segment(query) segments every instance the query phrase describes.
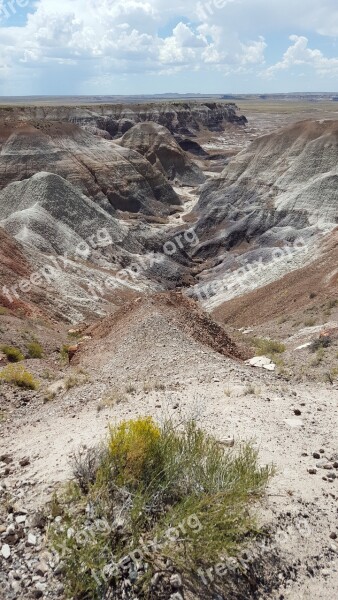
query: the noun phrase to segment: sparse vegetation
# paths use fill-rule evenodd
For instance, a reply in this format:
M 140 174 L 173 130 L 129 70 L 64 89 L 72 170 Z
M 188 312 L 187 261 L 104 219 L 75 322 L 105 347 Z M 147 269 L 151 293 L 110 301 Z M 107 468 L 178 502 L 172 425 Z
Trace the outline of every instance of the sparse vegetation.
M 97 407 L 97 411 L 100 412 L 105 409 L 107 408 L 111 408 L 114 406 L 126 401 L 127 399 L 125 395 L 122 391 L 117 388 L 112 388 L 99 403 Z
M 314 327 L 316 324 L 316 319 L 314 318 L 310 318 L 304 321 L 304 326 L 310 328 L 310 327 Z
M 30 390 L 36 390 L 38 387 L 38 383 L 30 372 L 26 370 L 23 366 L 19 365 L 9 365 L 0 372 L 0 380 L 4 381 L 4 382 L 18 386 L 18 387 Z
M 5 345 L 1 347 L 1 351 L 5 354 L 9 362 L 13 363 L 17 363 L 22 361 L 25 358 L 20 349 L 16 348 L 12 346 Z
M 245 388 L 243 392 L 243 394 L 244 396 L 253 395 L 259 396 L 261 392 L 260 388 L 255 387 L 253 384 L 248 384 Z
M 50 371 L 47 368 L 44 372 L 43 370 L 42 377 L 45 379 L 49 381 L 51 381 L 55 379 L 55 375 Z
M 233 394 L 233 389 L 229 386 L 227 386 L 224 391 L 224 392 L 227 397 L 231 397 Z
M 88 373 L 81 369 L 79 369 L 75 371 L 65 380 L 65 389 L 68 391 L 74 387 L 78 387 L 85 384 L 89 382 L 89 380 Z
M 328 307 L 329 310 L 331 310 L 336 307 L 338 306 L 338 299 L 331 299 L 328 303 L 327 307 Z
M 101 578 L 102 570 L 113 561 L 116 565 L 134 549 L 155 539 L 159 542 L 157 548 L 150 547 L 143 557 L 147 565 L 137 582 L 143 597 L 151 597 L 151 578 L 166 557 L 187 579 L 200 566 L 206 565 L 221 554 L 233 556 L 258 534 L 256 519 L 252 512 L 252 503 L 262 495 L 273 472 L 271 467 L 259 468 L 257 453 L 250 445 L 245 445 L 235 453 L 220 446 L 216 440 L 206 434 L 192 422 L 184 423 L 179 432 L 170 421 L 159 428 L 151 418 L 139 418 L 111 428 L 108 443 L 103 447 L 80 453 L 74 460 L 74 474 L 78 483 L 62 497 L 53 499 L 53 505 L 62 515 L 62 523 L 51 531 L 51 540 L 54 548 L 63 547 L 64 556 L 66 595 L 76 600 L 83 598 L 98 600 L 123 583 L 123 570 L 111 570 L 106 578 Z M 174 542 L 166 534 L 184 522 Z M 98 519 L 109 524 L 109 528 L 94 528 Z M 85 505 L 91 507 L 90 518 L 84 509 Z M 95 535 L 84 535 L 90 526 Z M 85 539 L 84 543 L 79 540 L 82 533 Z
M 151 383 L 149 381 L 145 381 L 143 385 L 143 390 L 145 394 L 146 392 L 146 394 L 151 392 L 153 388 L 152 387 Z
M 27 346 L 28 356 L 33 359 L 39 359 L 43 358 L 43 349 L 40 343 L 36 341 L 31 341 Z
M 166 390 L 166 386 L 162 381 L 156 380 L 154 381 L 145 381 L 143 385 L 143 392 L 147 394 L 152 392 L 153 391 L 162 392 Z
M 254 344 L 257 349 L 257 354 L 260 356 L 266 356 L 272 359 L 277 355 L 285 352 L 286 348 L 284 344 L 280 342 L 273 340 L 261 338 L 257 338 L 254 340 Z
M 159 381 L 155 381 L 154 386 L 154 390 L 159 392 L 162 391 L 162 392 L 166 390 L 166 385 L 164 383 Z
M 68 361 L 68 355 L 69 345 L 64 344 L 64 345 L 61 346 L 60 351 L 60 358 L 62 362 L 64 362 Z
M 313 341 L 310 347 L 311 352 L 316 352 L 319 350 L 325 349 L 329 347 L 332 343 L 332 339 L 330 337 L 326 336 L 317 339 Z
M 322 347 L 320 347 L 317 351 L 316 356 L 311 362 L 311 366 L 315 367 L 319 366 L 322 362 L 325 356 L 325 349 Z
M 128 384 L 126 388 L 126 393 L 129 394 L 135 394 L 137 390 L 135 386 L 136 385 L 130 384 Z
M 8 309 L 2 306 L 0 306 L 0 316 L 4 316 L 8 314 Z
M 46 393 L 43 400 L 44 404 L 45 404 L 54 400 L 57 394 L 57 392 L 55 391 L 51 391 L 47 393 Z

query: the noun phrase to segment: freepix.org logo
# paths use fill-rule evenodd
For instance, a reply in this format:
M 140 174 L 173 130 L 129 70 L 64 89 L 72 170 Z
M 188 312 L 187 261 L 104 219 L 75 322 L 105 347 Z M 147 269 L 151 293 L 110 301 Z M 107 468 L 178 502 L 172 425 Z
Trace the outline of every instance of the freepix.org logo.
M 20 9 L 25 8 L 29 5 L 29 0 L 6 0 L 0 4 L 0 25 L 1 22 L 10 18 L 16 14 Z

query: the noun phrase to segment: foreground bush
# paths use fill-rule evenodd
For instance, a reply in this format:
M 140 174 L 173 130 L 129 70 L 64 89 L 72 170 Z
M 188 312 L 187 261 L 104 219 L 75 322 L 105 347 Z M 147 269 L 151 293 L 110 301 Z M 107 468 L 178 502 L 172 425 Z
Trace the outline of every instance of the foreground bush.
M 13 384 L 21 388 L 31 390 L 36 390 L 38 387 L 38 382 L 34 379 L 33 375 L 29 372 L 23 367 L 18 365 L 9 365 L 0 372 L 0 380 L 10 384 Z
M 16 348 L 11 346 L 6 345 L 1 347 L 2 352 L 4 353 L 9 361 L 9 362 L 16 363 L 21 361 L 24 360 L 24 356 L 19 349 Z
M 131 598 L 155 598 L 152 580 L 154 573 L 177 570 L 189 581 L 200 566 L 218 563 L 221 555 L 233 556 L 258 533 L 251 506 L 262 494 L 272 473 L 271 467 L 258 467 L 257 454 L 249 444 L 235 452 L 223 449 L 215 439 L 207 435 L 192 422 L 188 422 L 178 430 L 170 422 L 158 427 L 150 417 L 125 422 L 111 429 L 107 443 L 100 448 L 93 448 L 76 456 L 73 470 L 77 480 L 69 486 L 66 494 L 53 502 L 62 516 L 61 524 L 54 527 L 52 534 L 52 545 L 61 553 L 65 568 L 65 584 L 68 597 L 76 599 Z M 123 595 L 127 585 L 131 595 Z
M 34 342 L 30 342 L 27 346 L 27 349 L 29 357 L 33 359 L 39 359 L 43 358 L 43 349 L 40 343 L 35 341 L 32 341 Z

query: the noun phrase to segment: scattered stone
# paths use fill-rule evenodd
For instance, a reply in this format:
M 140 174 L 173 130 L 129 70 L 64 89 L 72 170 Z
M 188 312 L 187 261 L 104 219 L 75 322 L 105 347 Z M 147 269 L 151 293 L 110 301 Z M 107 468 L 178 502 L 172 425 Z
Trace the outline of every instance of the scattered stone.
M 8 465 L 9 464 L 13 462 L 13 458 L 8 454 L 5 454 L 0 456 L 0 462 L 2 462 Z
M 7 560 L 11 555 L 11 550 L 9 545 L 8 544 L 4 544 L 1 549 L 1 553 L 3 557 Z
M 311 475 L 316 475 L 317 473 L 317 469 L 313 468 L 309 468 L 311 469 L 308 469 L 308 473 Z
M 219 440 L 219 444 L 223 446 L 231 448 L 234 447 L 235 443 L 235 441 L 234 437 L 229 437 L 227 438 L 223 438 Z
M 27 540 L 28 545 L 35 546 L 37 543 L 37 539 L 35 535 L 29 532 Z
M 257 368 L 262 368 L 271 371 L 275 371 L 276 367 L 276 364 L 272 362 L 273 361 L 269 358 L 264 356 L 260 356 L 258 357 L 254 357 L 246 362 L 247 365 Z
M 155 573 L 153 577 L 152 576 L 151 585 L 154 589 L 156 587 L 160 579 L 160 575 L 159 573 Z
M 15 517 L 15 520 L 18 525 L 22 524 L 26 522 L 27 516 L 25 515 L 19 515 Z
M 322 469 L 328 470 L 332 470 L 333 468 L 333 464 L 328 462 L 326 459 L 322 459 L 316 464 L 317 468 Z
M 335 540 L 337 540 L 338 536 L 335 532 L 334 532 L 330 534 L 330 539 Z
M 36 566 L 35 571 L 36 575 L 43 577 L 49 570 L 49 568 L 46 562 L 42 561 Z
M 41 512 L 37 511 L 30 519 L 29 524 L 33 529 L 37 528 L 41 530 L 45 529 L 46 523 L 46 519 L 45 515 Z
M 175 590 L 180 589 L 183 587 L 182 580 L 181 576 L 179 574 L 175 574 L 170 577 L 170 583 L 171 587 Z
M 25 457 L 19 461 L 20 466 L 23 467 L 30 465 L 30 461 L 29 457 Z
M 313 454 L 313 458 L 317 460 L 320 460 L 321 456 L 319 453 L 314 452 Z
M 302 414 L 302 413 L 299 409 L 295 409 L 294 412 L 295 415 L 297 416 L 301 416 Z

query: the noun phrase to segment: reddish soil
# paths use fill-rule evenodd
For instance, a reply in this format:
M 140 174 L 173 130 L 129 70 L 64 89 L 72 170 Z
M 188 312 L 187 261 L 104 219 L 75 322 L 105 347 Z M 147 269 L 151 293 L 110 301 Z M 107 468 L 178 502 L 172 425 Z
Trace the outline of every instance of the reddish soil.
M 308 266 L 288 274 L 281 279 L 223 304 L 213 311 L 213 318 L 222 323 L 228 323 L 233 326 L 250 327 L 260 325 L 281 317 L 289 317 L 300 311 L 323 304 L 327 301 L 338 298 L 338 228 L 326 238 L 321 256 Z
M 223 328 L 219 325 L 192 300 L 186 297 L 179 292 L 166 292 L 145 297 L 141 297 L 127 304 L 112 315 L 91 326 L 85 333 L 96 339 L 101 339 L 113 334 L 115 339 L 122 333 L 125 328 L 130 328 L 135 321 L 142 322 L 152 313 L 162 313 L 167 321 L 171 322 L 188 336 L 201 343 L 211 348 L 217 352 L 231 358 L 244 359 L 248 358 L 248 352 L 234 343 Z

